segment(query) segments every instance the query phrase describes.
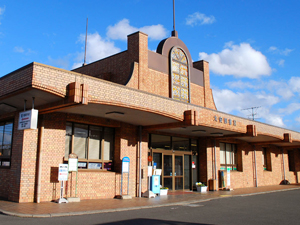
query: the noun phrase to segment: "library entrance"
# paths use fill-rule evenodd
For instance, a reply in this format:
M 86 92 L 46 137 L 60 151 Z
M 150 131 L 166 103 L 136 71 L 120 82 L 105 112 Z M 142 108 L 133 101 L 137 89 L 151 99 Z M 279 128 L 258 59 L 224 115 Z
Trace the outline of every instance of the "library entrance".
M 151 134 L 150 137 L 149 148 L 150 152 L 153 158 L 153 162 L 157 169 L 162 169 L 161 180 L 161 184 L 163 187 L 167 187 L 171 190 L 193 190 L 193 185 L 197 180 L 197 141 L 188 138 L 174 137 L 161 135 Z

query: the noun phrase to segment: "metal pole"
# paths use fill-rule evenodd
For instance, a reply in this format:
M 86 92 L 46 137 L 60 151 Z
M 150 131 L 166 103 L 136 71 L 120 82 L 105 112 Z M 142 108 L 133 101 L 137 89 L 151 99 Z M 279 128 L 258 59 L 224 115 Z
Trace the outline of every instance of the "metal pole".
M 84 61 L 83 66 L 87 65 L 86 64 L 86 55 L 87 43 L 87 39 L 88 25 L 88 19 L 87 17 L 86 27 L 86 31 L 85 44 L 85 48 Z
M 256 187 L 258 187 L 258 182 L 257 178 L 258 180 L 257 176 L 257 172 L 256 159 L 256 149 L 254 144 L 254 153 L 255 167 L 255 179 L 256 177 L 255 182 Z
M 286 179 L 285 174 L 285 167 L 284 158 L 284 154 L 283 149 L 281 149 L 282 153 L 283 169 L 284 177 L 284 183 Z
M 37 172 L 38 170 L 37 181 L 37 203 L 40 203 L 40 198 L 41 182 L 42 164 L 42 154 L 43 144 L 44 126 L 44 118 L 42 114 L 41 120 L 42 118 L 41 123 L 39 136 L 39 140 L 38 157 L 38 167 Z
M 25 98 L 24 103 L 24 111 L 26 111 L 26 104 L 27 100 Z
M 141 170 L 142 158 L 142 126 L 139 126 L 139 134 L 140 138 L 139 147 L 139 197 L 141 197 L 141 174 L 142 168 Z
M 173 29 L 175 32 L 175 0 L 173 0 Z
M 216 141 L 214 138 L 214 168 L 215 172 L 214 170 L 215 174 L 214 175 L 216 176 L 214 177 L 216 181 L 217 177 L 217 173 L 216 160 Z
M 34 109 L 34 103 L 35 97 L 32 97 L 32 109 Z

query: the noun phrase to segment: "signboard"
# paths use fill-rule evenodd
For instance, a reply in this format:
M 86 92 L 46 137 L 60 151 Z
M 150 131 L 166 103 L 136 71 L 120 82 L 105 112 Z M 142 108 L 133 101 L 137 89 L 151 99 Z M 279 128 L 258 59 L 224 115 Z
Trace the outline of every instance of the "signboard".
M 59 164 L 58 180 L 61 181 L 67 181 L 68 179 L 68 165 L 66 164 Z
M 153 171 L 152 170 L 152 166 L 148 166 L 148 177 L 152 176 Z
M 130 159 L 128 157 L 124 157 L 122 160 L 122 172 L 125 173 L 129 173 L 129 167 Z
M 78 170 L 78 159 L 76 158 L 69 158 L 68 162 L 68 166 L 69 172 L 73 172 L 73 171 L 77 172 Z
M 196 168 L 195 163 L 193 160 L 192 164 L 192 168 L 195 169 Z
M 22 112 L 21 111 L 19 115 L 18 130 L 33 129 L 37 129 L 38 115 L 38 110 L 33 109 L 26 111 Z
M 230 187 L 230 169 L 231 168 L 227 167 L 227 187 Z

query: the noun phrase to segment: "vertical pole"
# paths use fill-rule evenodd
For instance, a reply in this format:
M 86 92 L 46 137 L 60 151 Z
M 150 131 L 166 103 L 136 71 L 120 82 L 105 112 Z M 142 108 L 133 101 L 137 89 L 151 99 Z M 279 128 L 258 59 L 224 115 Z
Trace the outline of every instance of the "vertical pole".
M 173 0 L 173 29 L 175 32 L 175 0 Z
M 139 197 L 141 197 L 141 174 L 142 168 L 141 170 L 142 158 L 142 126 L 139 126 L 139 134 L 140 138 L 139 147 Z
M 39 132 L 39 139 L 38 156 L 38 164 L 37 173 L 38 171 L 37 178 L 37 200 L 36 198 L 37 203 L 40 203 L 40 198 L 41 182 L 42 164 L 42 154 L 43 144 L 44 126 L 44 117 L 42 114 L 41 119 L 41 124 Z
M 282 148 L 281 150 L 282 154 L 283 168 L 284 182 L 285 183 L 286 178 L 285 173 L 285 169 L 284 156 L 284 152 Z
M 86 64 L 86 56 L 87 42 L 87 38 L 88 24 L 88 19 L 87 17 L 86 27 L 86 31 L 85 44 L 85 48 L 84 61 L 83 66 L 87 65 Z
M 32 109 L 34 109 L 34 103 L 35 97 L 32 97 Z
M 258 181 L 257 178 L 258 180 L 257 176 L 257 172 L 256 157 L 256 149 L 254 144 L 253 148 L 254 146 L 254 155 L 255 169 L 255 186 L 258 187 Z
M 24 100 L 24 111 L 26 111 L 26 104 L 27 100 Z
M 217 173 L 216 160 L 216 141 L 214 138 L 214 171 L 215 169 L 214 174 L 214 178 L 216 181 L 217 177 Z

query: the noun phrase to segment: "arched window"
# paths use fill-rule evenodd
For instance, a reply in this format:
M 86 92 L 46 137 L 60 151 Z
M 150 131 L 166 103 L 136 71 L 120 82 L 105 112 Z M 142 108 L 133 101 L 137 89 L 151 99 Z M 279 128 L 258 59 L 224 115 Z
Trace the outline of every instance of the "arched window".
M 171 51 L 170 59 L 171 63 L 171 77 L 172 81 L 171 86 L 172 98 L 181 101 L 188 102 L 190 101 L 189 86 L 189 74 L 188 61 L 186 55 L 183 50 L 177 47 L 174 47 Z

